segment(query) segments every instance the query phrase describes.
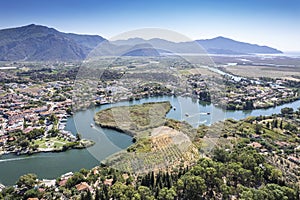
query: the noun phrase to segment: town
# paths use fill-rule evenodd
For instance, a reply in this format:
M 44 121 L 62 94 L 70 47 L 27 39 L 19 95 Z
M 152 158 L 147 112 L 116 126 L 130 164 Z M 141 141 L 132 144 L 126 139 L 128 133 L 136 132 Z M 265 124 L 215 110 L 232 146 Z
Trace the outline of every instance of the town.
M 30 83 L 26 84 L 22 83 L 6 83 L 1 85 L 0 108 L 0 121 L 1 127 L 0 134 L 1 154 L 13 153 L 20 154 L 29 154 L 38 152 L 59 151 L 63 151 L 68 149 L 71 147 L 83 148 L 92 145 L 92 141 L 82 140 L 79 135 L 75 135 L 68 131 L 64 130 L 68 116 L 72 114 L 71 109 L 72 99 L 71 101 L 69 90 L 65 87 L 69 87 L 70 83 L 57 81 L 58 82 L 50 82 L 43 84 L 38 84 Z M 1 72 L 1 79 L 4 80 L 16 78 Z M 60 90 L 65 90 L 64 96 L 60 95 Z

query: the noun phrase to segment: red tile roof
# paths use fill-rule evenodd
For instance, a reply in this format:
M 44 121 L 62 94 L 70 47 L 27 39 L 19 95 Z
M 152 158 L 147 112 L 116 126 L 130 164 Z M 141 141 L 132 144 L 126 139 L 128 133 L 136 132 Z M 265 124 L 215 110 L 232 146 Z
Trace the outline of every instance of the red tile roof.
M 84 190 L 87 191 L 85 190 L 90 190 L 90 186 L 85 182 L 82 182 L 80 183 L 75 186 L 78 191 L 82 191 Z

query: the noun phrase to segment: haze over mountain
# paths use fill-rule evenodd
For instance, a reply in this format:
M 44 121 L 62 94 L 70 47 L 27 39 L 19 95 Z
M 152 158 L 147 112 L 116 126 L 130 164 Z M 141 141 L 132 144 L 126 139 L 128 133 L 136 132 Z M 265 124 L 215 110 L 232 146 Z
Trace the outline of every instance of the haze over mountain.
M 207 53 L 216 54 L 258 54 L 263 53 L 261 54 L 266 54 L 283 53 L 277 49 L 266 46 L 263 46 L 236 41 L 228 38 L 222 37 L 217 37 L 212 39 L 199 40 L 186 42 L 181 42 L 177 43 L 157 38 L 154 38 L 149 40 L 145 40 L 141 38 L 131 38 L 127 40 L 119 40 L 111 42 L 116 45 L 135 45 L 145 43 L 153 45 L 155 48 L 177 53 L 203 53 L 204 49 Z
M 188 42 L 180 42 L 178 43 L 156 38 L 148 40 L 140 38 L 132 38 L 127 40 L 109 41 L 98 35 L 82 35 L 71 33 L 64 33 L 45 26 L 31 24 L 31 25 L 20 27 L 0 30 L 0 60 L 5 61 L 23 60 L 50 61 L 84 60 L 87 56 L 96 55 L 135 56 L 156 56 L 163 52 L 184 53 L 204 53 L 206 52 L 214 54 L 247 54 L 264 53 L 269 54 L 282 52 L 274 48 L 241 42 L 222 37 L 204 40 L 199 40 Z
M 266 46 L 262 46 L 255 44 L 251 44 L 243 42 L 236 41 L 231 39 L 220 36 L 212 39 L 200 40 L 196 40 L 198 43 L 210 53 L 221 54 L 237 54 L 235 53 L 242 54 L 265 54 L 282 53 L 282 52 L 274 48 L 273 48 Z

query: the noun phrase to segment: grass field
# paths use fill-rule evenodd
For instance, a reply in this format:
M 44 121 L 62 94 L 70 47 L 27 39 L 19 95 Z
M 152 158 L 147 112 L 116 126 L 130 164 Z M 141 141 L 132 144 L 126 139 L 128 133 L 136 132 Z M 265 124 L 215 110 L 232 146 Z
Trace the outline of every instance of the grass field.
M 43 138 L 35 140 L 33 145 L 39 145 L 39 148 L 48 149 L 46 148 L 51 148 L 60 149 L 69 142 L 63 139 L 57 137 L 53 137 L 51 138 Z
M 159 102 L 157 103 L 145 103 L 140 105 L 128 106 L 124 106 L 111 108 L 100 111 L 96 114 L 94 118 L 95 122 L 101 126 L 120 130 L 130 135 L 139 137 L 146 136 L 146 133 L 150 134 L 150 129 L 163 125 L 165 122 L 165 115 L 168 113 L 172 106 L 171 106 L 170 102 Z

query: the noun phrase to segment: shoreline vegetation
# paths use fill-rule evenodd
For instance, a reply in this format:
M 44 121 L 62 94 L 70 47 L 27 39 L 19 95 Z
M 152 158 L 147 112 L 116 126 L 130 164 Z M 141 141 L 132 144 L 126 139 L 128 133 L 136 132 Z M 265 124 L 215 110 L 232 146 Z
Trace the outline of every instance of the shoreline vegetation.
M 292 103 L 296 101 L 300 100 L 300 95 L 289 98 L 282 99 L 278 100 L 276 100 L 276 102 L 263 103 L 255 104 L 254 100 L 246 101 L 248 100 L 241 101 L 237 101 L 239 102 L 235 104 L 233 103 L 226 104 L 221 102 L 216 101 L 212 102 L 210 100 L 201 98 L 191 94 L 177 95 L 176 95 L 172 93 L 163 93 L 165 94 L 160 94 L 148 96 L 148 95 L 141 96 L 135 97 L 131 97 L 127 99 L 121 99 L 117 101 L 105 102 L 104 103 L 96 102 L 94 106 L 98 106 L 109 104 L 114 104 L 120 102 L 139 100 L 145 98 L 153 97 L 172 96 L 176 96 L 189 97 L 193 99 L 197 100 L 206 104 L 210 104 L 210 103 L 219 108 L 230 111 L 251 111 L 259 109 L 267 109 L 278 106 L 281 106 L 288 103 Z M 93 105 L 88 106 L 90 107 L 80 107 L 82 108 L 75 110 L 78 112 L 87 110 L 88 108 L 93 106 Z M 105 127 L 105 125 L 102 126 L 106 128 L 110 128 L 109 126 Z
M 40 153 L 45 152 L 43 153 L 50 152 L 62 152 L 73 149 L 84 149 L 92 146 L 96 143 L 93 141 L 85 139 L 81 139 L 80 141 L 72 142 L 70 142 L 66 144 L 61 147 L 53 148 L 47 148 L 45 149 L 41 148 L 38 150 L 34 152 L 31 152 L 31 154 L 36 153 Z
M 166 87 L 164 83 L 147 83 L 131 88 L 132 92 L 128 95 L 120 95 L 114 96 L 111 94 L 107 94 L 102 89 L 98 92 L 101 97 L 86 105 L 79 102 L 75 109 L 77 111 L 85 110 L 89 107 L 115 103 L 123 101 L 129 101 L 138 100 L 144 98 L 160 96 L 181 96 L 190 97 L 194 99 L 208 103 L 211 103 L 217 107 L 231 111 L 240 110 L 245 110 L 266 109 L 277 106 L 296 101 L 300 99 L 300 82 L 281 78 L 274 79 L 270 78 L 262 78 L 256 79 L 245 77 L 241 77 L 225 72 L 227 71 L 221 67 L 220 71 L 229 75 L 215 76 L 210 81 L 205 75 L 188 73 L 185 77 L 188 84 L 187 89 L 179 88 L 175 90 L 172 90 Z M 117 76 L 119 72 L 112 70 L 110 73 Z

